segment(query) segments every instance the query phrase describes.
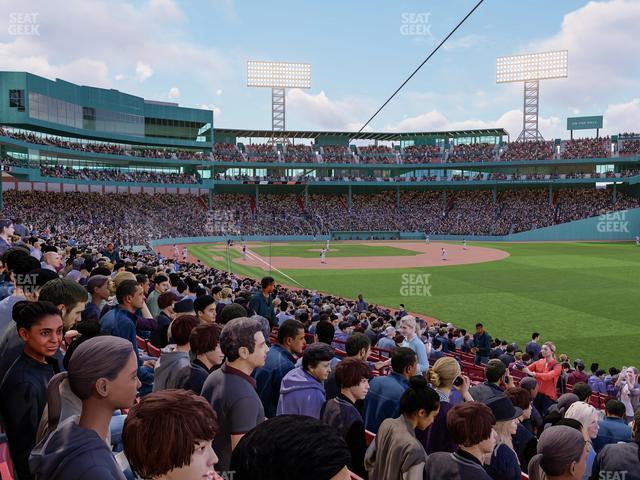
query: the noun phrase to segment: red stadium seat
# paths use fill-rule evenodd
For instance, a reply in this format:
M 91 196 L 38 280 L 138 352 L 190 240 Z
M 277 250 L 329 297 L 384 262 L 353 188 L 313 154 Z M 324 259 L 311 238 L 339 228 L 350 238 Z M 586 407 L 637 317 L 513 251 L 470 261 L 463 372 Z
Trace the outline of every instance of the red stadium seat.
M 147 352 L 149 356 L 155 357 L 159 357 L 161 352 L 162 351 L 150 343 L 147 343 Z
M 13 480 L 13 465 L 11 459 L 6 436 L 4 433 L 0 433 L 0 479 L 5 480 Z
M 147 341 L 144 339 L 136 335 L 136 342 L 139 350 L 146 352 L 147 350 Z
M 369 446 L 375 438 L 376 435 L 372 432 L 368 430 L 365 430 L 365 437 L 367 446 Z
M 462 362 L 462 367 L 463 373 L 465 373 L 471 380 L 479 382 L 485 382 L 485 371 L 484 367 L 466 363 Z

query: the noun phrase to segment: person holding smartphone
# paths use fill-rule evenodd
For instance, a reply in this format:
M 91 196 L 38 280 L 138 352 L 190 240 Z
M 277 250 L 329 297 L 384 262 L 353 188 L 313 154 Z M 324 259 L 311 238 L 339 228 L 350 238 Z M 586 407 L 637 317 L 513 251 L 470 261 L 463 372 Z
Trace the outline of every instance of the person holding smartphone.
M 479 402 L 486 403 L 491 399 L 496 396 L 504 394 L 504 390 L 514 385 L 513 380 L 507 369 L 502 361 L 498 359 L 490 359 L 485 368 L 485 373 L 486 381 L 481 384 L 471 387 L 469 393 L 474 400 Z

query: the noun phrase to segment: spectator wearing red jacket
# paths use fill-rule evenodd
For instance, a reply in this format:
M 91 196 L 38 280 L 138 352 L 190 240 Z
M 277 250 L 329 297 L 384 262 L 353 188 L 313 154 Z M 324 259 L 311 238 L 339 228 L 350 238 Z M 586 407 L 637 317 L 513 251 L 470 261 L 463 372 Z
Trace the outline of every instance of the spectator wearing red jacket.
M 534 401 L 534 405 L 544 416 L 552 404 L 556 401 L 557 397 L 556 384 L 562 372 L 562 365 L 556 361 L 555 356 L 556 346 L 551 342 L 545 342 L 541 348 L 541 359 L 522 370 L 536 379 L 538 386 L 538 395 Z

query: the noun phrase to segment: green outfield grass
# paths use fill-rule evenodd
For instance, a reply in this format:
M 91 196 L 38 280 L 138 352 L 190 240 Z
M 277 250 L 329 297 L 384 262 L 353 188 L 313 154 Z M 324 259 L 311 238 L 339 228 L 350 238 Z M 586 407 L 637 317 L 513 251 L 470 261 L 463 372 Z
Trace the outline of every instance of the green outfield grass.
M 585 243 L 493 244 L 477 244 L 509 251 L 510 256 L 500 261 L 477 264 L 428 268 L 364 270 L 285 270 L 290 279 L 273 272 L 278 281 L 292 285 L 291 278 L 305 287 L 353 298 L 362 293 L 369 302 L 394 307 L 403 302 L 408 310 L 425 314 L 470 330 L 477 321 L 482 321 L 493 337 L 515 340 L 523 347 L 533 331 L 540 331 L 544 340 L 555 340 L 559 351 L 589 363 L 598 360 L 603 368 L 640 363 L 637 353 L 640 342 L 640 249 L 631 244 Z M 207 245 L 189 247 L 190 252 L 210 266 L 227 269 L 225 250 L 215 253 L 225 258 L 225 262 L 213 262 Z M 235 273 L 259 278 L 265 274 L 263 270 L 230 264 Z M 335 242 L 332 247 L 357 251 L 365 246 Z M 315 247 L 308 244 L 293 244 L 284 248 L 294 248 L 302 252 Z M 417 275 L 429 274 L 430 296 L 424 294 L 424 278 Z M 241 257 L 240 252 L 230 251 L 231 258 Z

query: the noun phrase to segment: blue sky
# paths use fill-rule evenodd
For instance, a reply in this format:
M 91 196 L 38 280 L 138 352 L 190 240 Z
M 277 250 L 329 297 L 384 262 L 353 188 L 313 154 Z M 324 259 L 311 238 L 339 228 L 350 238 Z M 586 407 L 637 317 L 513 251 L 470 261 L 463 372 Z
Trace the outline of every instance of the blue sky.
M 128 2 L 121 0 L 68 0 L 64 1 L 4 0 L 0 24 L 0 69 L 25 70 L 51 78 L 57 77 L 77 83 L 113 88 L 148 98 L 213 109 L 217 127 L 270 128 L 270 91 L 246 87 L 246 60 L 306 61 L 312 64 L 312 89 L 290 91 L 287 96 L 287 127 L 291 129 L 358 129 L 475 2 L 466 0 L 440 1 L 404 0 L 311 1 L 155 0 Z M 569 78 L 541 83 L 541 130 L 545 137 L 566 137 L 566 116 L 605 114 L 605 132 L 640 130 L 640 62 L 634 59 L 640 47 L 640 0 L 587 2 L 575 0 L 487 0 L 477 11 L 372 123 L 372 130 L 439 130 L 459 128 L 504 127 L 515 137 L 521 126 L 522 85 L 496 85 L 495 80 L 495 56 L 563 48 L 569 50 Z M 35 13 L 36 35 L 15 34 L 19 13 Z

